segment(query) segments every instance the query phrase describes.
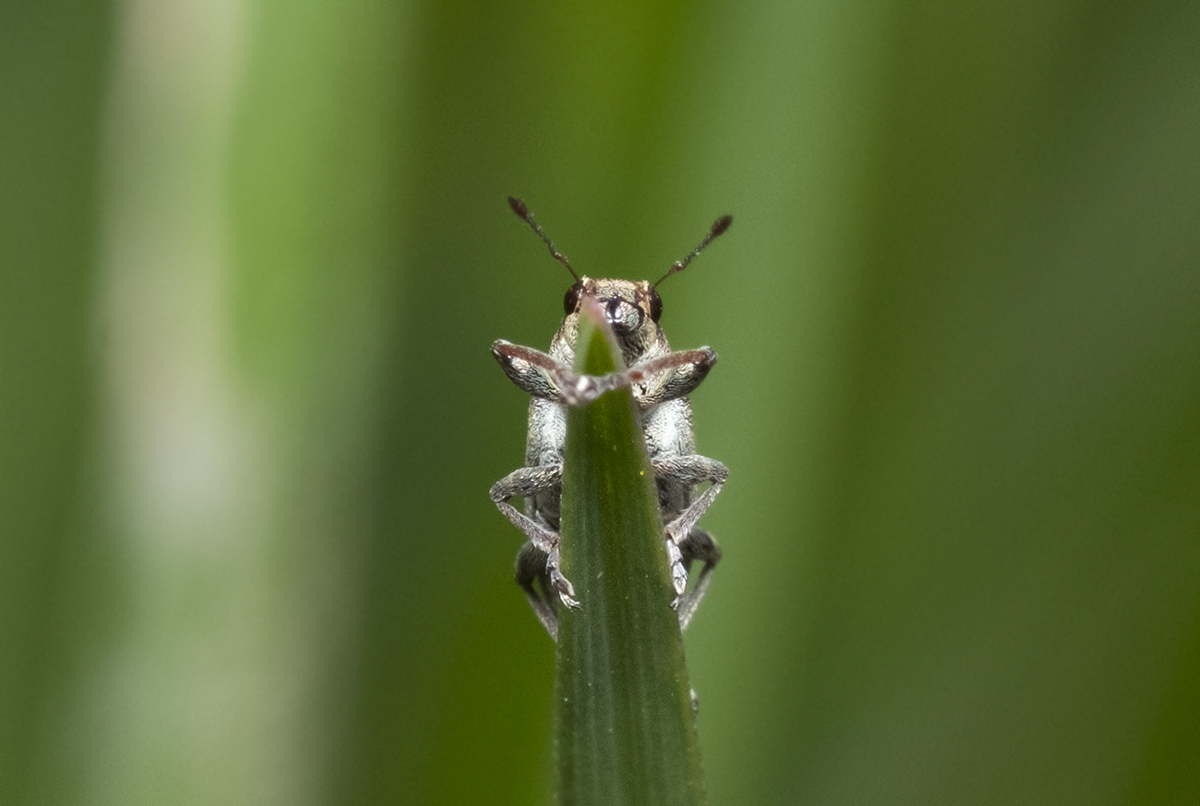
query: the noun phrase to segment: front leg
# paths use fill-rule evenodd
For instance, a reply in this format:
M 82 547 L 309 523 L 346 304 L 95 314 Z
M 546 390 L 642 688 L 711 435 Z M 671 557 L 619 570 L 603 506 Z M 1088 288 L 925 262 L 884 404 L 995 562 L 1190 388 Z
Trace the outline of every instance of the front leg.
M 492 353 L 509 379 L 523 391 L 533 396 L 557 403 L 564 403 L 561 390 L 565 380 L 572 374 L 568 365 L 548 354 L 529 347 L 514 344 L 505 340 L 496 340 L 492 346 Z
M 614 372 L 600 376 L 578 375 L 564 362 L 544 352 L 498 339 L 492 346 L 493 354 L 510 380 L 526 393 L 539 398 L 566 405 L 584 405 L 591 402 L 605 392 L 631 384 L 628 372 Z
M 572 584 L 560 571 L 560 535 L 513 507 L 508 500 L 519 496 L 529 498 L 537 493 L 552 489 L 561 484 L 563 464 L 554 464 L 519 468 L 494 484 L 490 491 L 490 497 L 499 509 L 529 540 L 535 548 L 546 555 L 546 572 L 562 603 L 570 608 L 577 608 L 581 605 L 573 598 L 575 593 Z M 535 605 L 535 611 L 544 622 L 543 615 Z
M 643 410 L 667 401 L 685 397 L 697 388 L 717 361 L 717 353 L 708 346 L 695 349 L 671 353 L 662 357 L 637 363 L 627 371 L 639 405 Z

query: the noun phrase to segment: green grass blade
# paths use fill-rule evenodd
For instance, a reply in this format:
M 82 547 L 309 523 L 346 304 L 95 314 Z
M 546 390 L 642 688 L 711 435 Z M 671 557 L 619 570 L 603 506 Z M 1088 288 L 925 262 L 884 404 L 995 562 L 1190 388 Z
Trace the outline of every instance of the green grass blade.
M 698 743 L 678 619 L 669 605 L 675 594 L 670 583 L 656 490 L 630 390 L 622 389 L 605 394 L 588 406 L 572 408 L 569 413 L 562 501 L 562 570 L 573 583 L 582 608 L 571 611 L 559 607 L 560 628 L 556 660 L 557 750 L 559 801 L 563 806 L 700 804 L 704 798 Z M 619 368 L 620 356 L 605 325 L 587 324 L 582 316 L 575 369 L 596 376 Z

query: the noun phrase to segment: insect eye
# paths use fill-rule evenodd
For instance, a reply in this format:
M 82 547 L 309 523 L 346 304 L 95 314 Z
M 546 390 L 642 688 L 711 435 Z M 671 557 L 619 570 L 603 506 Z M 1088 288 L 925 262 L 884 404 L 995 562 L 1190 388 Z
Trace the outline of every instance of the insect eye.
M 658 322 L 662 312 L 662 301 L 660 296 L 655 289 L 651 288 L 649 297 L 650 305 L 650 313 L 652 321 Z
M 577 281 L 567 291 L 564 297 L 564 310 L 567 315 L 574 313 L 578 305 L 582 289 L 582 283 Z

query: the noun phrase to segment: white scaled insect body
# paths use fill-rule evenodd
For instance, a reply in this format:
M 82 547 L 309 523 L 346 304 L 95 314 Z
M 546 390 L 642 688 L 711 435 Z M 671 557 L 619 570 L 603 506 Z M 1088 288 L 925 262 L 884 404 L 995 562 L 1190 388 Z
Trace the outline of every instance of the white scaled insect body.
M 510 206 L 545 242 L 553 257 L 563 263 L 575 278 L 564 299 L 565 317 L 547 353 L 498 339 L 491 349 L 509 379 L 531 396 L 525 464 L 493 485 L 489 494 L 499 510 L 528 537 L 516 558 L 516 577 L 540 622 L 552 637 L 557 638 L 557 606 L 580 607 L 573 586 L 560 570 L 560 503 L 568 405 L 584 405 L 610 389 L 629 385 L 637 406 L 658 491 L 675 600 L 681 627 L 686 628 L 704 595 L 721 552 L 708 533 L 695 525 L 725 484 L 729 472 L 723 463 L 696 453 L 689 394 L 701 383 L 718 358 L 710 347 L 673 353 L 659 323 L 663 304 L 655 286 L 682 269 L 731 223 L 730 215 L 717 219 L 706 238 L 684 260 L 676 262 L 657 283 L 579 277 L 542 231 L 522 201 L 510 197 Z M 581 307 L 590 299 L 599 305 L 614 333 L 628 370 L 600 377 L 575 374 L 572 369 Z M 687 590 L 688 570 L 696 559 L 704 564 L 691 590 Z M 525 512 L 518 511 L 509 501 L 516 496 L 525 498 Z M 697 495 L 697 487 L 710 485 Z

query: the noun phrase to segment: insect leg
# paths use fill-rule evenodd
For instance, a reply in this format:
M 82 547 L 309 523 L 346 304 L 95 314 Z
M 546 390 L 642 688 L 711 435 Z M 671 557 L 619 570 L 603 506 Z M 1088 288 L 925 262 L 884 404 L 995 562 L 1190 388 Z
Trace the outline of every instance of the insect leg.
M 511 498 L 519 496 L 526 497 L 554 487 L 562 482 L 562 464 L 518 468 L 492 486 L 490 496 L 500 511 L 523 533 L 527 536 L 534 547 L 546 555 L 546 571 L 561 600 L 567 607 L 574 608 L 579 607 L 579 602 L 574 599 L 574 590 L 569 580 L 560 571 L 559 534 L 519 511 L 508 502 Z
M 492 346 L 492 353 L 510 380 L 523 391 L 533 396 L 556 402 L 563 402 L 560 380 L 570 374 L 571 370 L 568 365 L 548 354 L 529 347 L 514 344 L 505 340 L 496 340 Z
M 696 454 L 653 459 L 651 463 L 656 477 L 669 479 L 692 487 L 706 482 L 711 485 L 665 526 L 672 580 L 677 596 L 672 606 L 680 606 L 686 586 L 687 573 L 682 546 L 692 533 L 697 522 L 719 494 L 728 476 L 728 468 L 719 461 Z M 706 561 L 706 568 L 710 573 L 715 560 L 711 564 Z
M 555 603 L 556 596 L 546 569 L 547 555 L 535 546 L 532 541 L 526 541 L 518 553 L 515 563 L 515 579 L 524 591 L 531 608 L 552 639 L 557 640 L 557 617 Z
M 585 405 L 610 390 L 631 385 L 628 372 L 615 372 L 597 376 L 576 374 L 567 364 L 546 353 L 502 340 L 493 343 L 492 352 L 506 374 L 520 389 L 533 396 L 554 402 L 570 405 Z
M 659 358 L 638 363 L 628 369 L 626 373 L 630 379 L 639 406 L 643 409 L 688 395 L 697 388 L 717 361 L 717 353 L 708 346 L 695 349 L 671 353 Z
M 681 630 L 686 629 L 705 595 L 711 580 L 711 574 L 722 555 L 721 549 L 706 531 L 694 528 L 680 546 L 685 570 L 690 570 L 691 563 L 695 560 L 701 560 L 704 564 L 691 591 L 684 595 L 678 605 L 677 609 Z

